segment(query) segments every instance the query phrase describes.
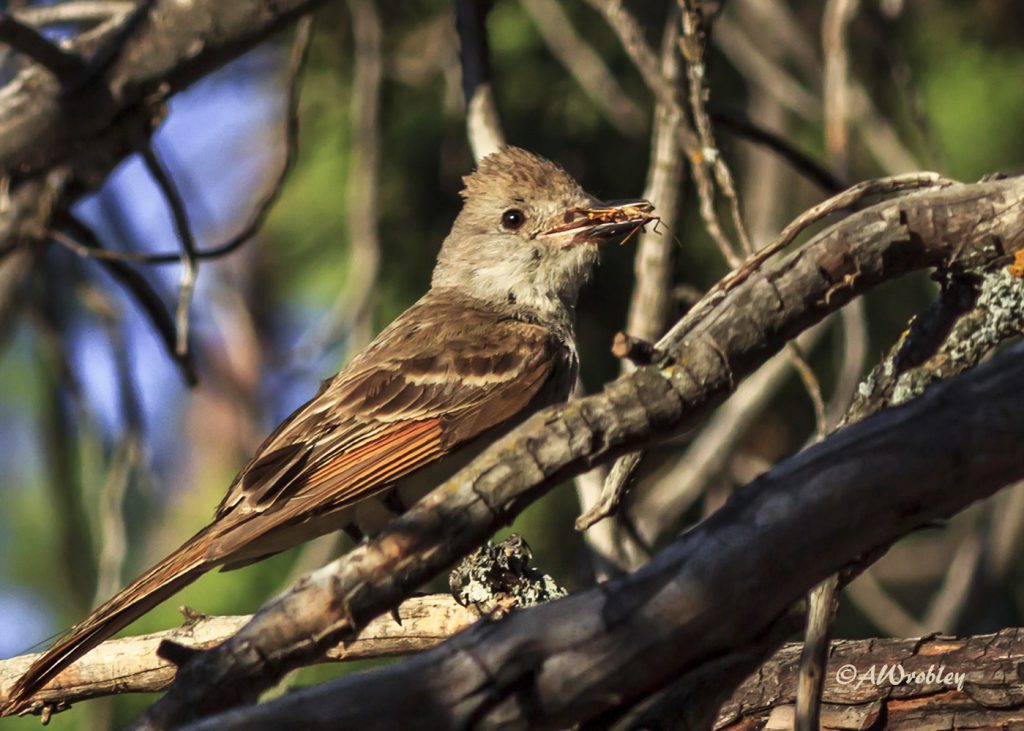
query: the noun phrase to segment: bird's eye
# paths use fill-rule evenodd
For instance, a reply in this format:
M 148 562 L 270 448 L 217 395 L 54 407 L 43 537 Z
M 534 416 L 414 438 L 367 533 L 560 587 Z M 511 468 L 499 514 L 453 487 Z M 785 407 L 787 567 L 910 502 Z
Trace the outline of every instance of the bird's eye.
M 526 217 L 522 210 L 512 208 L 505 211 L 502 215 L 501 220 L 501 224 L 503 228 L 509 231 L 515 231 L 519 229 L 525 221 Z

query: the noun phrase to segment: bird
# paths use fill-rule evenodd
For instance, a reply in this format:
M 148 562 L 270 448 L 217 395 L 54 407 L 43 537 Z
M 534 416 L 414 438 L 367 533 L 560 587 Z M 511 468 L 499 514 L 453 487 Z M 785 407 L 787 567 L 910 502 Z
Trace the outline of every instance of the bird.
M 479 453 L 485 446 L 542 407 L 568 399 L 579 367 L 574 328 L 576 297 L 598 258 L 597 243 L 629 235 L 653 219 L 651 204 L 641 199 L 604 203 L 588 193 L 559 165 L 521 148 L 507 146 L 483 158 L 475 171 L 463 178 L 462 207 L 440 249 L 428 290 L 266 438 L 232 482 L 209 524 L 95 610 L 44 652 L 14 684 L 3 702 L 3 716 L 31 707 L 32 696 L 82 655 L 211 569 L 236 569 L 340 528 L 357 535 L 371 535 Z

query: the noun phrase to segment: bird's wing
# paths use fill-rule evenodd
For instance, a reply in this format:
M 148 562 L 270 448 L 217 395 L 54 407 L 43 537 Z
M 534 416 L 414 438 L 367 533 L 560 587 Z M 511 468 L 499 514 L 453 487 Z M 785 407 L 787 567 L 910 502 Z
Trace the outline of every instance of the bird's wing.
M 567 357 L 565 345 L 546 328 L 506 318 L 486 310 L 427 296 L 383 332 L 374 343 L 288 419 L 262 444 L 253 460 L 240 472 L 209 525 L 95 611 L 33 663 L 0 704 L 0 715 L 16 712 L 41 687 L 82 654 L 217 564 L 241 565 L 284 547 L 279 540 L 268 547 L 260 540 L 279 528 L 301 527 L 306 520 L 352 504 L 384 488 L 402 476 L 437 459 L 487 429 L 512 419 L 528 405 Z M 298 531 L 291 542 L 314 537 Z
M 545 327 L 513 319 L 478 307 L 428 296 L 412 307 L 380 335 L 357 359 L 321 388 L 320 393 L 290 416 L 263 444 L 249 464 L 240 472 L 217 512 L 217 518 L 261 515 L 252 528 L 261 533 L 274 526 L 343 508 L 382 490 L 403 476 L 434 461 L 488 429 L 513 419 L 532 401 L 557 368 L 566 363 L 566 346 Z

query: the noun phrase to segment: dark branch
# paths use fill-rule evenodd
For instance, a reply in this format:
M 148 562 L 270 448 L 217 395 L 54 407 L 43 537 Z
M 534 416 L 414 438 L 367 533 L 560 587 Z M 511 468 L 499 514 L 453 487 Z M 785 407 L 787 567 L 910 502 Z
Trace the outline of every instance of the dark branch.
M 193 731 L 220 729 L 271 729 L 287 723 L 307 729 L 362 728 L 384 720 L 390 728 L 528 727 L 532 729 L 564 728 L 646 695 L 749 642 L 753 642 L 816 582 L 840 568 L 845 561 L 905 534 L 926 521 L 951 514 L 1024 475 L 1016 446 L 1024 426 L 1024 393 L 1018 387 L 1024 375 L 1024 346 L 1016 346 L 986 366 L 935 387 L 910 404 L 880 413 L 790 458 L 739 492 L 715 514 L 674 542 L 638 572 L 560 600 L 512 614 L 500 622 L 479 624 L 431 651 L 395 666 L 294 693 L 273 702 L 212 717 L 189 728 Z M 396 708 L 394 688 L 401 688 L 404 702 Z
M 312 16 L 306 16 L 298 22 L 287 74 L 287 96 L 283 147 L 284 151 L 278 172 L 273 182 L 252 210 L 248 219 L 239 231 L 223 243 L 201 250 L 195 247 L 194 256 L 195 261 L 218 259 L 237 250 L 259 232 L 267 216 L 283 190 L 284 183 L 294 164 L 299 148 L 299 120 L 298 107 L 302 73 L 308 54 L 312 33 Z M 59 243 L 68 247 L 80 255 L 94 257 L 99 259 L 155 265 L 167 265 L 180 263 L 182 259 L 181 252 L 145 253 L 76 247 L 74 242 L 66 239 L 58 239 Z
M 725 130 L 741 138 L 762 146 L 775 153 L 792 167 L 797 172 L 812 182 L 828 195 L 835 195 L 850 185 L 841 180 L 822 165 L 779 135 L 758 125 L 748 118 L 738 113 L 718 111 L 710 114 L 711 120 Z
M 536 415 L 397 520 L 384 533 L 307 578 L 255 616 L 253 622 L 231 640 L 184 666 L 168 695 L 151 709 L 142 728 L 161 728 L 254 698 L 289 669 L 318 658 L 325 646 L 354 631 L 468 552 L 554 485 L 601 462 L 692 427 L 735 388 L 737 383 L 802 331 L 866 290 L 917 269 L 955 261 L 958 266 L 979 267 L 1024 247 L 1024 177 L 916 193 L 866 209 L 821 234 L 786 259 L 764 265 L 730 288 L 719 288 L 710 303 L 696 306 L 664 340 L 670 354 L 686 353 L 674 366 L 642 368 L 606 386 L 603 392 Z M 844 520 L 860 509 L 869 528 L 834 555 L 818 546 L 799 562 L 803 578 L 812 582 L 839 567 L 820 563 L 850 558 L 854 542 L 880 543 L 880 528 L 949 507 L 940 502 L 907 502 L 902 509 L 874 514 L 874 496 L 842 511 Z M 937 460 L 921 464 L 899 462 L 907 471 L 918 470 L 912 487 L 925 490 Z M 969 479 L 950 470 L 960 481 L 995 488 L 983 470 L 1005 464 L 994 457 Z M 986 453 L 990 446 L 962 436 L 989 432 L 959 429 L 960 447 Z M 770 603 L 754 608 L 746 598 L 762 595 L 747 590 L 730 612 L 769 611 Z M 872 479 L 882 474 L 877 444 L 871 457 L 858 463 L 873 467 Z M 802 526 L 793 545 L 798 546 L 812 534 Z M 788 601 L 806 590 L 809 584 L 793 589 Z M 823 488 L 814 499 L 827 499 L 833 492 Z M 843 261 L 842 271 L 823 263 Z M 959 499 L 973 499 L 961 490 Z M 844 527 L 860 524 L 850 518 Z
M 181 244 L 180 260 L 182 267 L 176 316 L 176 336 L 175 353 L 183 357 L 189 350 L 189 312 L 198 271 L 197 258 L 197 247 L 184 200 L 172 178 L 157 155 L 152 145 L 147 144 L 142 147 L 142 157 L 147 169 L 161 191 L 170 208 L 175 228 Z
M 168 311 L 163 299 L 144 276 L 126 263 L 94 255 L 100 251 L 106 251 L 95 232 L 71 214 L 60 214 L 54 223 L 67 229 L 70 235 L 58 230 L 53 231 L 54 239 L 83 256 L 93 256 L 119 284 L 125 288 L 147 317 L 170 356 L 174 360 L 188 385 L 193 386 L 198 382 L 196 367 L 191 349 L 180 355 L 176 352 L 176 333 L 174 319 Z
M 26 56 L 47 69 L 63 84 L 82 73 L 86 66 L 83 60 L 76 54 L 66 52 L 43 36 L 33 28 L 21 22 L 11 14 L 2 14 L 0 18 L 0 43 L 6 44 L 16 51 Z
M 93 186 L 114 165 L 132 151 L 138 130 L 147 131 L 169 97 L 256 45 L 320 5 L 323 0 L 237 0 L 231 3 L 209 2 L 183 4 L 172 0 L 157 0 L 143 19 L 128 17 L 121 23 L 137 23 L 101 76 L 70 99 L 62 97 L 59 85 L 27 69 L 8 89 L 10 103 L 0 106 L 0 169 L 24 178 L 43 173 L 59 163 L 72 160 Z M 112 34 L 116 35 L 119 27 L 98 35 L 87 31 L 73 41 L 75 50 L 84 53 L 97 50 Z
M 455 0 L 456 29 L 459 39 L 463 89 L 466 108 L 467 135 L 476 161 L 504 146 L 505 138 L 492 87 L 490 57 L 486 22 L 493 0 Z

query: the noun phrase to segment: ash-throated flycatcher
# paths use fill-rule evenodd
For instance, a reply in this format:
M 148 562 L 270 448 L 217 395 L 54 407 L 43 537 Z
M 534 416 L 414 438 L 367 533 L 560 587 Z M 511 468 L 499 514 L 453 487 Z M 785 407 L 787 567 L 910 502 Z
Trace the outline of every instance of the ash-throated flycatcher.
M 568 397 L 577 371 L 573 310 L 579 290 L 597 257 L 596 242 L 634 231 L 653 218 L 645 201 L 603 204 L 585 192 L 560 166 L 511 146 L 482 160 L 477 171 L 465 178 L 464 205 L 440 251 L 429 290 L 267 438 L 235 479 L 210 524 L 92 613 L 38 659 L 10 691 L 3 711 L 16 712 L 42 687 L 77 658 L 209 570 L 238 568 L 338 528 L 371 533 L 481 451 L 482 447 L 538 409 Z

